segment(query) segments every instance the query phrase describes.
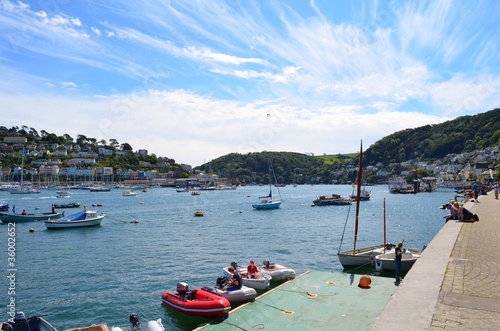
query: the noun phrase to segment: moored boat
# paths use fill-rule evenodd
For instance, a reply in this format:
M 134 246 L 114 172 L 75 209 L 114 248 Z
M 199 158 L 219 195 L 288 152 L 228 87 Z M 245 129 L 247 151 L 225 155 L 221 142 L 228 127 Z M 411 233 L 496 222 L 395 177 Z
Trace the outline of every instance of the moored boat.
M 263 265 L 260 269 L 260 273 L 263 275 L 267 275 L 271 276 L 273 281 L 279 281 L 291 279 L 295 278 L 296 274 L 293 269 L 285 266 L 273 263 L 267 260 L 263 260 Z
M 12 321 L 11 320 L 4 322 L 0 323 L 1 331 L 54 331 L 58 331 L 55 327 L 41 316 L 35 316 L 26 318 L 24 312 L 17 312 L 14 317 Z
M 238 266 L 238 264 L 232 261 L 231 265 L 239 272 L 242 277 L 242 283 L 243 285 L 254 289 L 263 290 L 267 289 L 270 285 L 272 278 L 269 274 L 258 272 L 258 276 L 255 278 L 248 278 L 247 272 L 248 271 Z M 230 278 L 231 274 L 228 269 L 228 267 L 223 268 L 223 273 L 225 277 Z
M 70 208 L 76 208 L 81 206 L 81 203 L 79 202 L 71 202 L 73 203 L 59 204 L 53 204 L 55 209 Z
M 135 196 L 138 194 L 132 189 L 129 190 L 127 190 L 123 191 L 122 196 L 126 197 Z
M 241 289 L 235 290 L 230 291 L 224 290 L 224 285 L 226 285 L 227 279 L 225 276 L 222 276 L 216 279 L 216 287 L 202 287 L 203 290 L 218 294 L 227 299 L 231 303 L 238 303 L 245 302 L 254 301 L 257 295 L 256 289 L 243 285 Z
M 38 221 L 42 221 L 58 219 L 64 216 L 64 212 L 58 212 L 54 213 L 50 212 L 44 213 L 32 213 L 20 214 L 4 212 L 0 212 L 0 220 L 3 222 L 15 222 Z
M 395 252 L 393 251 L 388 253 L 382 254 L 375 256 L 375 266 L 377 270 L 390 271 L 395 271 L 395 264 L 394 260 L 395 256 Z M 401 264 L 401 271 L 409 271 L 412 266 L 421 255 L 421 251 L 417 249 L 413 248 L 402 253 Z
M 0 200 L 0 211 L 8 211 L 9 209 L 9 203 L 6 203 L 8 202 L 2 200 L 1 202 Z
M 141 324 L 139 318 L 137 314 L 130 314 L 129 320 L 131 324 L 125 327 L 113 326 L 110 329 L 107 324 L 93 324 L 89 326 L 85 327 L 67 329 L 64 331 L 127 331 L 163 331 L 165 330 L 160 319 L 148 321 L 148 322 Z
M 360 147 L 358 174 L 356 188 L 357 186 L 356 195 L 356 209 L 354 227 L 354 237 L 352 249 L 341 251 L 346 228 L 344 225 L 344 231 L 341 238 L 339 249 L 337 254 L 340 262 L 343 268 L 354 267 L 359 267 L 372 264 L 374 263 L 374 257 L 377 255 L 386 253 L 395 246 L 394 245 L 386 243 L 386 229 L 385 206 L 385 198 L 384 201 L 384 239 L 382 244 L 375 245 L 361 248 L 357 248 L 357 242 L 359 222 L 359 213 L 361 197 L 362 174 L 363 160 L 363 154 L 362 141 Z M 348 218 L 346 218 L 347 223 Z
M 106 214 L 102 213 L 98 215 L 96 211 L 90 210 L 84 210 L 62 218 L 55 220 L 50 220 L 44 221 L 45 226 L 49 229 L 71 228 L 80 227 L 85 227 L 96 226 L 100 225 Z
M 345 198 L 337 194 L 332 194 L 332 196 L 330 197 L 324 196 L 320 196 L 316 199 L 312 201 L 315 206 L 335 206 L 350 205 L 352 204 L 352 200 L 347 198 Z
M 162 302 L 172 308 L 182 313 L 192 316 L 205 316 L 209 317 L 213 316 L 226 315 L 232 307 L 228 299 L 217 293 L 215 293 L 199 288 L 190 291 L 187 283 L 182 282 L 177 284 L 177 293 L 166 291 L 162 294 Z

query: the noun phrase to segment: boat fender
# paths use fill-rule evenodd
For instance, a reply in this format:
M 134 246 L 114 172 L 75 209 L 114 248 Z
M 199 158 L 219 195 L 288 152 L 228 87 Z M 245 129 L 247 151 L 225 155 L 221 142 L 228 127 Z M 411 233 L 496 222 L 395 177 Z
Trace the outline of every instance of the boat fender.
M 382 263 L 383 263 L 380 259 L 376 259 L 375 257 L 375 267 L 377 271 L 383 270 L 382 269 Z

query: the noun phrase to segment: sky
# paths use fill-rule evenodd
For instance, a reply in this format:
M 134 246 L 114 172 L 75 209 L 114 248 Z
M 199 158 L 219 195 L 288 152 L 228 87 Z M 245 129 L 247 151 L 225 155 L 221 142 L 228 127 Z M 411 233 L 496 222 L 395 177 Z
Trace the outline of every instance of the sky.
M 365 149 L 383 137 L 401 130 L 445 122 L 461 116 L 482 113 L 499 107 L 500 101 L 500 5 L 498 1 L 438 0 L 427 1 L 297 0 L 280 1 L 234 0 L 166 0 L 20 1 L 0 0 L 0 93 L 1 125 L 8 128 L 24 126 L 61 135 L 68 134 L 75 139 L 78 135 L 130 144 L 134 150 L 145 149 L 151 154 L 172 158 L 177 162 L 197 166 L 229 153 L 284 151 L 318 155 L 358 152 L 361 140 Z

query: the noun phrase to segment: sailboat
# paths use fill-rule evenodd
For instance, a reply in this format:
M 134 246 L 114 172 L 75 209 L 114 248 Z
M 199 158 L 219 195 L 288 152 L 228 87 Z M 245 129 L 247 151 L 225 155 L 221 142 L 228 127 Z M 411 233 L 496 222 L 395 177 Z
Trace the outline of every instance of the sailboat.
M 259 197 L 258 202 L 254 204 L 252 204 L 252 207 L 256 209 L 275 209 L 279 208 L 282 202 L 281 197 L 281 195 L 279 200 L 274 200 L 272 196 L 272 189 L 271 176 L 269 173 L 269 194 L 265 196 Z M 273 177 L 276 183 L 276 177 L 271 163 L 269 160 L 269 171 L 273 173 Z M 278 192 L 279 195 L 279 187 L 277 186 L 276 185 Z
M 22 158 L 21 173 L 21 177 L 20 184 L 18 187 L 13 187 L 8 191 L 12 194 L 27 194 L 40 193 L 40 190 L 30 187 L 26 187 L 25 188 L 23 178 L 24 180 L 24 161 L 25 151 L 23 147 Z
M 345 231 L 345 225 L 344 228 L 344 232 L 342 236 L 338 253 L 338 257 L 340 262 L 344 268 L 351 267 L 358 267 L 371 264 L 373 263 L 375 256 L 386 253 L 388 249 L 386 242 L 386 229 L 385 206 L 385 198 L 384 201 L 384 240 L 383 244 L 361 248 L 356 248 L 359 220 L 359 207 L 361 199 L 362 169 L 363 154 L 362 147 L 362 140 L 361 143 L 359 162 L 359 167 L 357 180 L 356 211 L 354 229 L 354 233 L 353 250 L 340 251 Z

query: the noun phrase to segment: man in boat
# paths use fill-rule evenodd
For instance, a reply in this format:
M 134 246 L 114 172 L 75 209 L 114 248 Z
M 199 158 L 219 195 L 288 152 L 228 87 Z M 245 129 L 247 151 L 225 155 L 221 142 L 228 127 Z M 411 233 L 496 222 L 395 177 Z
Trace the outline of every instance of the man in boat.
M 242 287 L 242 278 L 240 274 L 233 266 L 228 266 L 228 271 L 232 274 L 229 280 L 227 286 L 223 289 L 227 291 L 232 291 L 241 289 Z

